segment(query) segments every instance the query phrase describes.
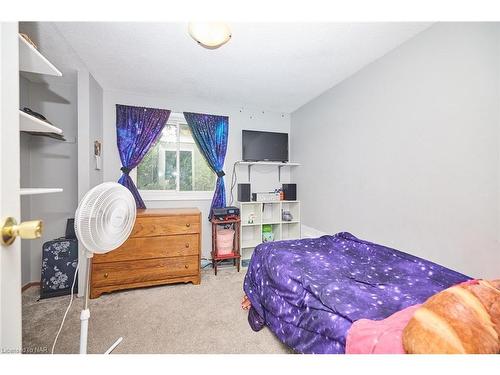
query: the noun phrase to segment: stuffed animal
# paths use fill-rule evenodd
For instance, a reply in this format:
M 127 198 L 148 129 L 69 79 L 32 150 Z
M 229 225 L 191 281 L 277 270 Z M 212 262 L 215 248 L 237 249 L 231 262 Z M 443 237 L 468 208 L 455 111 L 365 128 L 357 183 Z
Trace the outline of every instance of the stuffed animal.
M 407 353 L 424 354 L 447 354 L 451 353 L 462 354 L 470 354 L 474 353 L 493 354 L 500 353 L 500 280 L 491 281 L 477 280 L 472 280 L 447 289 L 431 297 L 418 309 L 403 331 L 403 347 Z

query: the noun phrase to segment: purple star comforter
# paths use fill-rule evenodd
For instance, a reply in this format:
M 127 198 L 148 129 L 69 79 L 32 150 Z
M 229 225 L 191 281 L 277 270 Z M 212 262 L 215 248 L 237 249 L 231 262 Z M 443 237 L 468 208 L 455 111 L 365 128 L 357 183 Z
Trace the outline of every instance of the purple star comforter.
M 335 235 L 311 239 L 272 242 L 259 245 L 254 251 L 244 282 L 244 289 L 252 304 L 249 314 L 249 324 L 256 332 L 266 324 L 284 344 L 301 353 L 345 353 L 346 334 L 353 322 L 362 318 L 381 320 L 406 307 L 423 302 L 432 295 L 450 286 L 469 279 L 468 277 L 426 260 L 386 247 L 361 240 L 348 233 L 339 233 Z

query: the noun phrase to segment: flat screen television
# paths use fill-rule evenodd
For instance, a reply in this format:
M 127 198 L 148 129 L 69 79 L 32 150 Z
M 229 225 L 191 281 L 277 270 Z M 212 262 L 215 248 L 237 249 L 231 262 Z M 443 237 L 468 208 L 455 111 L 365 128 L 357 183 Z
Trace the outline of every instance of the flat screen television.
M 288 133 L 282 133 L 258 131 L 242 130 L 242 159 L 245 161 L 267 161 L 288 162 Z

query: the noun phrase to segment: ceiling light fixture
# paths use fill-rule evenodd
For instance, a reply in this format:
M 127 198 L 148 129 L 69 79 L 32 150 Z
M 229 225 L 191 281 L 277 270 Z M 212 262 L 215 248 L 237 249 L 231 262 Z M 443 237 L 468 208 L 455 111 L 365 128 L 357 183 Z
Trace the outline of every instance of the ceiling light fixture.
M 229 27 L 226 23 L 220 22 L 190 22 L 188 28 L 189 33 L 192 38 L 199 44 L 204 47 L 210 49 L 214 49 L 218 48 L 228 42 L 231 38 L 231 31 Z

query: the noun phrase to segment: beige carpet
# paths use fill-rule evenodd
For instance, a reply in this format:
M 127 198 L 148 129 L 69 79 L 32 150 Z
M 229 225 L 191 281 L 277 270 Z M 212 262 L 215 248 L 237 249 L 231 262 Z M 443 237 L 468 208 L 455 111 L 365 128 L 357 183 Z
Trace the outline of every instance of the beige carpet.
M 102 353 L 121 335 L 124 339 L 113 353 L 290 353 L 289 349 L 282 345 L 266 327 L 259 332 L 252 332 L 247 321 L 247 313 L 241 309 L 240 302 L 243 294 L 242 287 L 245 268 L 239 273 L 233 268 L 221 270 L 216 278 L 210 269 L 203 272 L 201 285 L 183 284 L 146 288 L 106 294 L 90 302 L 91 316 L 89 328 L 89 353 Z M 46 348 L 50 351 L 56 333 L 69 300 L 69 296 L 59 297 L 37 301 L 39 290 L 33 287 L 23 293 L 23 348 Z M 80 313 L 83 299 L 77 297 L 74 301 L 58 341 L 55 353 L 77 353 L 79 347 Z

